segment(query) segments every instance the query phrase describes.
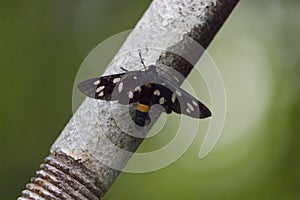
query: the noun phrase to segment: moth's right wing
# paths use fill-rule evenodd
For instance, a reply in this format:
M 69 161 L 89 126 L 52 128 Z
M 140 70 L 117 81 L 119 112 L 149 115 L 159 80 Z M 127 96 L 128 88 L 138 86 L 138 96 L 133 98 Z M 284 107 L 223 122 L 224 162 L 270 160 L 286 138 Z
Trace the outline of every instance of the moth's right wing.
M 164 107 L 166 113 L 169 113 L 173 111 L 179 114 L 183 114 L 194 118 L 206 118 L 211 116 L 211 113 L 209 109 L 201 102 L 188 93 L 172 82 L 166 79 L 159 77 L 162 84 L 151 84 L 153 88 L 154 92 L 151 99 L 151 105 L 158 104 Z

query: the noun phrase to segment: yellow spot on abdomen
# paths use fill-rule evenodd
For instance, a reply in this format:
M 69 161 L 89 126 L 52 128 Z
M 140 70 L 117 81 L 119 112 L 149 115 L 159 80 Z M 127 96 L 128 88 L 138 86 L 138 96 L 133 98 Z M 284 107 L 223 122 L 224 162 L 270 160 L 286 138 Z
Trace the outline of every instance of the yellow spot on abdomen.
M 138 103 L 136 107 L 137 110 L 141 112 L 144 112 L 145 113 L 149 111 L 149 106 L 147 105 L 143 105 L 145 104 Z

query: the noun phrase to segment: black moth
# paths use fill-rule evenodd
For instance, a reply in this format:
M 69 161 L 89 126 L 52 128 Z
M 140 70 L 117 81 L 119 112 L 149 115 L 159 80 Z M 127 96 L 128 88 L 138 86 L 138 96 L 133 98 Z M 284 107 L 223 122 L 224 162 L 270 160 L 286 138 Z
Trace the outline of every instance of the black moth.
M 137 102 L 136 107 L 134 122 L 138 125 L 143 127 L 148 116 L 149 108 L 153 105 L 157 104 L 163 107 L 162 111 L 169 113 L 173 111 L 179 114 L 183 114 L 195 118 L 206 118 L 211 116 L 210 110 L 202 103 L 185 91 L 180 88 L 180 86 L 165 77 L 158 74 L 156 65 L 151 65 L 146 68 L 141 57 L 141 61 L 145 68 L 145 70 L 133 71 L 127 71 L 124 73 L 110 75 L 86 80 L 78 84 L 79 90 L 89 97 L 102 100 L 111 101 L 116 101 L 125 105 Z

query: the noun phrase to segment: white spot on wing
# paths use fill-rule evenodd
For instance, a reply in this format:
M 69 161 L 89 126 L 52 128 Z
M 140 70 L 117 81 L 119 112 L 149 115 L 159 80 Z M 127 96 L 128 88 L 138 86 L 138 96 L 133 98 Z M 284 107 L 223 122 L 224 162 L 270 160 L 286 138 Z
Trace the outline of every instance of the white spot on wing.
M 187 113 L 191 113 L 192 112 L 188 109 L 190 108 L 188 108 L 186 109 Z
M 102 91 L 97 95 L 100 97 L 102 97 L 104 94 L 104 92 Z
M 118 78 L 113 79 L 113 83 L 117 83 L 122 79 L 118 77 Z
M 95 85 L 96 85 L 100 84 L 100 80 L 98 80 L 93 83 Z
M 177 90 L 175 91 L 178 96 L 182 96 L 182 93 L 179 91 Z
M 196 106 L 198 106 L 197 102 L 193 100 L 192 103 Z
M 155 95 L 160 96 L 160 92 L 157 88 L 153 93 Z
M 128 96 L 131 100 L 133 97 L 134 96 L 132 91 L 130 91 L 128 92 Z
M 136 81 L 137 77 L 138 76 L 133 76 L 133 80 L 134 78 Z
M 101 86 L 97 88 L 96 91 L 97 93 L 101 91 L 105 88 L 105 86 Z
M 141 92 L 141 88 L 142 87 L 138 86 L 133 90 L 136 91 Z
M 173 93 L 171 99 L 172 103 L 174 103 L 176 99 L 176 95 L 177 94 Z
M 188 108 L 192 111 L 194 111 L 194 110 L 193 106 L 189 103 L 187 103 Z
M 165 98 L 163 97 L 162 96 L 159 100 L 160 105 L 161 104 L 164 104 L 165 102 Z
M 118 87 L 118 92 L 120 93 L 123 89 L 123 82 L 120 82 L 119 86 Z

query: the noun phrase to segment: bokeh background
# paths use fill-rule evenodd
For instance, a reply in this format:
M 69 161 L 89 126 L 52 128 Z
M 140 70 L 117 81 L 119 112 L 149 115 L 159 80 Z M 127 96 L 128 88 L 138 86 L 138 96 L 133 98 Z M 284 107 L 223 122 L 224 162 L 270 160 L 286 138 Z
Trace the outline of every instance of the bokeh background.
M 300 199 L 300 133 L 299 129 L 300 111 L 300 89 L 299 76 L 300 54 L 299 35 L 300 1 L 292 0 L 241 0 L 208 49 L 208 51 L 216 63 L 223 77 L 227 95 L 227 116 L 224 130 L 216 147 L 205 159 L 199 160 L 197 155 L 203 138 L 200 128 L 199 136 L 188 151 L 175 163 L 161 170 L 144 174 L 134 174 L 122 173 L 105 196 L 105 200 L 130 199 L 187 199 L 191 200 L 202 199 L 216 200 L 249 199 L 276 199 L 293 200 Z M 149 4 L 150 0 L 129 0 L 125 1 L 109 0 L 87 1 L 56 0 L 46 1 L 31 0 L 25 1 L 8 1 L 0 0 L 0 92 L 1 96 L 0 113 L 0 199 L 16 199 L 49 152 L 50 147 L 72 115 L 72 90 L 77 71 L 84 59 L 92 49 L 102 41 L 115 34 L 133 28 Z M 158 137 L 144 141 L 140 151 L 150 149 L 163 142 Z M 166 135 L 173 130 L 172 123 L 167 123 Z M 199 84 L 193 74 L 189 79 L 191 83 Z M 203 127 L 207 126 L 208 122 L 204 120 Z

